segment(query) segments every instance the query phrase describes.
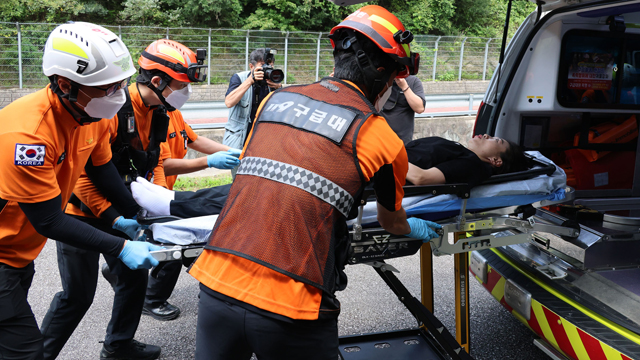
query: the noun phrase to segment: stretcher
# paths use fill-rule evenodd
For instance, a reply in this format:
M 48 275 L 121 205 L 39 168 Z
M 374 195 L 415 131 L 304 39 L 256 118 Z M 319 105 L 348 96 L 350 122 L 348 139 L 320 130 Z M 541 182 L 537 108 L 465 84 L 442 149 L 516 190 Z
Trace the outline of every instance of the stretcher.
M 473 189 L 465 184 L 456 184 L 421 186 L 406 186 L 403 204 L 408 216 L 414 216 L 438 222 L 443 228 L 438 230 L 439 237 L 430 241 L 432 254 L 437 256 L 461 254 L 473 251 L 540 240 L 534 233 L 540 231 L 568 237 L 578 237 L 580 226 L 545 222 L 533 216 L 538 208 L 572 200 L 574 191 L 566 185 L 566 177 L 563 170 L 538 153 L 529 154 L 536 165 L 528 171 L 495 176 Z M 394 274 L 398 270 L 384 261 L 388 259 L 416 254 L 423 246 L 423 240 L 388 233 L 376 223 L 374 191 L 366 189 L 358 208 L 358 217 L 350 221 L 351 250 L 348 259 L 348 265 L 363 264 L 372 266 L 421 324 L 421 328 L 407 333 L 395 333 L 399 340 L 406 335 L 428 348 L 431 342 L 439 343 L 439 353 L 427 358 L 439 359 L 448 356 L 455 359 L 471 359 L 465 350 L 460 345 L 463 341 L 453 337 L 433 314 L 403 286 Z M 187 266 L 202 252 L 217 218 L 217 215 L 185 219 L 166 217 L 154 219 L 141 214 L 138 221 L 151 224 L 146 233 L 148 241 L 163 245 L 166 249 L 153 252 L 153 256 L 160 261 L 181 260 Z M 341 339 L 342 359 L 373 359 L 386 357 L 374 344 L 366 345 L 371 339 L 367 337 L 350 337 Z M 495 236 L 499 232 L 512 234 L 507 236 Z M 416 331 L 421 335 L 420 340 L 415 339 Z M 354 352 L 348 352 L 353 348 L 359 348 Z
M 431 241 L 433 255 L 448 255 L 524 242 L 535 239 L 531 234 L 536 231 L 551 232 L 562 236 L 577 237 L 580 228 L 534 220 L 530 217 L 538 208 L 568 201 L 573 198 L 573 189 L 566 187 L 566 177 L 564 171 L 536 152 L 529 152 L 537 166 L 527 171 L 494 176 L 479 186 L 472 188 L 465 184 L 456 184 L 417 186 L 405 186 L 405 198 L 402 205 L 408 215 L 438 222 L 443 227 L 439 231 L 440 237 Z M 422 244 L 421 240 L 387 233 L 377 225 L 373 190 L 365 190 L 358 211 L 358 217 L 348 222 L 351 228 L 352 254 L 349 260 L 350 264 L 364 263 L 415 254 Z M 148 217 L 142 211 L 138 218 L 140 223 L 150 225 L 146 233 L 148 241 L 162 245 L 167 249 L 154 252 L 154 256 L 160 261 L 188 259 L 197 257 L 208 240 L 218 214 L 185 219 L 170 216 Z M 490 234 L 509 229 L 518 229 L 520 234 L 512 237 L 496 237 Z M 473 236 L 451 243 L 452 235 L 457 232 L 473 233 Z

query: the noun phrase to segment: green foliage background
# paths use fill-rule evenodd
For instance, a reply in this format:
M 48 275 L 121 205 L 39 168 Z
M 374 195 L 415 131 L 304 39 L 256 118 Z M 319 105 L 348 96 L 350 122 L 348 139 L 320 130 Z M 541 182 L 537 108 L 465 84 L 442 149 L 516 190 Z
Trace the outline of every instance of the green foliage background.
M 340 7 L 326 0 L 0 0 L 0 21 L 11 22 L 34 22 L 61 23 L 69 20 L 94 22 L 101 24 L 173 27 L 190 27 L 248 29 L 267 29 L 287 31 L 326 31 L 364 4 Z M 398 16 L 405 26 L 416 34 L 459 35 L 485 37 L 501 37 L 508 0 L 375 0 L 365 4 L 377 4 L 385 7 Z M 514 0 L 510 33 L 512 33 L 535 7 L 529 0 Z

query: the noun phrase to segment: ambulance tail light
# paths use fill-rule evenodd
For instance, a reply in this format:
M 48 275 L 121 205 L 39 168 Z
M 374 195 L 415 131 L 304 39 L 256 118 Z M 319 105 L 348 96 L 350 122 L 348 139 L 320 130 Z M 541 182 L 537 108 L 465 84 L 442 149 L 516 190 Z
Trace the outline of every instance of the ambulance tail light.
M 489 129 L 489 122 L 491 115 L 493 111 L 493 106 L 482 101 L 479 107 L 476 115 L 476 119 L 473 128 L 473 135 L 484 134 L 491 134 L 491 131 Z
M 476 135 L 476 130 L 479 118 L 483 108 L 485 104 L 482 100 L 478 108 L 478 109 L 474 123 L 473 131 L 473 135 Z

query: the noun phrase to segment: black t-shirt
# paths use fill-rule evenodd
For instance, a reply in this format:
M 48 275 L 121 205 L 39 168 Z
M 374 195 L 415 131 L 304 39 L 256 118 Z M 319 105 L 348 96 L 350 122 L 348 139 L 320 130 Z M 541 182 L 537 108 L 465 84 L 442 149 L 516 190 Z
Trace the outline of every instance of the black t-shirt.
M 446 183 L 466 183 L 471 186 L 475 186 L 487 179 L 492 175 L 492 168 L 490 164 L 481 160 L 475 153 L 458 143 L 438 137 L 427 137 L 412 141 L 406 145 L 408 160 L 410 163 L 423 169 L 434 167 L 438 168 L 445 176 Z
M 270 93 L 270 89 L 267 85 L 261 86 L 256 86 L 254 83 L 254 91 L 251 108 L 250 123 L 253 123 L 258 108 L 263 99 Z M 241 85 L 242 82 L 238 74 L 234 74 L 230 80 L 229 86 L 227 91 L 225 97 L 231 92 Z M 259 89 L 259 96 L 256 98 L 255 94 L 256 88 Z M 250 133 L 251 127 L 248 130 Z
M 413 140 L 415 112 L 410 106 L 404 94 L 394 80 L 392 88 L 392 93 L 382 109 L 381 113 L 385 118 L 392 129 L 405 144 Z M 426 105 L 422 83 L 417 77 L 412 75 L 406 78 L 407 84 L 410 87 L 414 94 L 421 98 L 423 102 L 423 106 Z

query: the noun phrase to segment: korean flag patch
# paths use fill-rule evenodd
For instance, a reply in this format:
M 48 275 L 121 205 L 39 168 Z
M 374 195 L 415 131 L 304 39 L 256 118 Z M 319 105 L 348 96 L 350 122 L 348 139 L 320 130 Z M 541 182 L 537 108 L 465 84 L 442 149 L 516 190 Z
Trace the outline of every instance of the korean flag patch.
M 21 144 L 17 143 L 15 151 L 15 157 L 14 164 L 20 166 L 40 166 L 44 165 L 44 161 L 46 152 L 46 145 L 37 145 Z

